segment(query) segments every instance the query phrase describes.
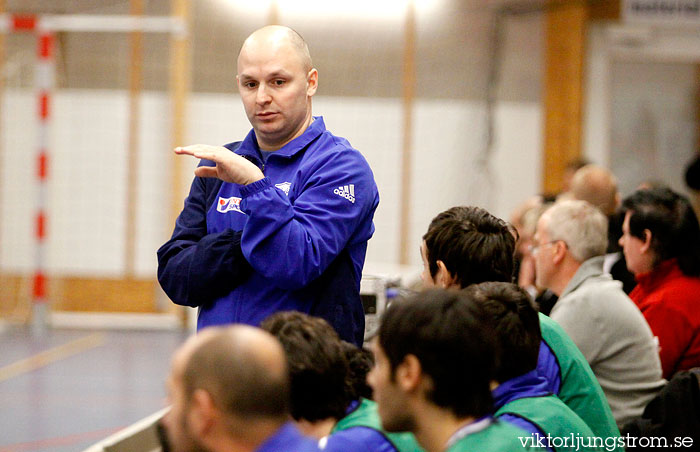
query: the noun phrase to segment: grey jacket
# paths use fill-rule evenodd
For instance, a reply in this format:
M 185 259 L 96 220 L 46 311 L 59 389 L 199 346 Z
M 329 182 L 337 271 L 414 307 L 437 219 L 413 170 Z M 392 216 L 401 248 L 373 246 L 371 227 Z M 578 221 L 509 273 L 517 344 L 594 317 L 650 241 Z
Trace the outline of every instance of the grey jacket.
M 587 359 L 605 394 L 618 425 L 623 425 L 626 421 L 641 415 L 646 405 L 667 382 L 663 379 L 657 344 L 647 323 L 639 309 L 623 291 L 620 284 L 603 271 L 604 256 L 598 256 L 584 262 L 565 288 L 551 312 L 551 318 L 560 324 L 573 340 Z

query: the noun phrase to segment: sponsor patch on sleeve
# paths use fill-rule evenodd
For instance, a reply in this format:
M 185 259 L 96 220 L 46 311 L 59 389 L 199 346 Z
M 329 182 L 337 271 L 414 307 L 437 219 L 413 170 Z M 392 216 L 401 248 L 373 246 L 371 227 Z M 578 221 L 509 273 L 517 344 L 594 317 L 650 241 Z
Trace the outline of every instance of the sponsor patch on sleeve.
M 239 197 L 233 197 L 227 198 L 219 197 L 217 204 L 217 211 L 221 213 L 226 213 L 230 211 L 236 211 L 245 214 L 240 208 L 241 198 Z

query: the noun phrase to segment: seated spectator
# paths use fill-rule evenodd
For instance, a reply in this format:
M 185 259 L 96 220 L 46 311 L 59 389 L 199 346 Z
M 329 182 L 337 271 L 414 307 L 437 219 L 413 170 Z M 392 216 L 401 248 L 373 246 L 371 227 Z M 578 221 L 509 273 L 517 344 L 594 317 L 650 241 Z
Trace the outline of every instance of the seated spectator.
M 460 291 L 433 290 L 420 293 L 412 298 L 393 302 L 382 316 L 378 334 L 373 343 L 376 364 L 367 379 L 372 387 L 383 427 L 388 431 L 411 431 L 427 452 L 514 451 L 530 450 L 527 432 L 493 417 L 493 402 L 490 387 L 494 374 L 496 345 L 488 316 L 474 303 L 469 303 Z
M 665 384 L 653 336 L 643 316 L 622 289 L 620 281 L 615 281 L 602 269 L 607 240 L 607 220 L 599 210 L 585 201 L 566 201 L 554 204 L 538 220 L 534 251 L 538 284 L 552 290 L 559 298 L 550 315 L 570 336 L 588 361 L 603 390 L 618 424 L 622 425 L 631 418 L 641 415 L 645 406 Z
M 603 269 L 606 273 L 610 273 L 614 280 L 622 281 L 624 293 L 629 294 L 636 284 L 634 276 L 627 268 L 622 250 L 618 243 L 621 232 L 622 219 L 616 212 L 620 203 L 620 195 L 617 188 L 617 180 L 611 171 L 606 168 L 592 164 L 580 168 L 574 175 L 571 184 L 571 192 L 574 199 L 586 201 L 599 209 L 608 218 L 608 238 L 607 249 Z
M 291 384 L 291 413 L 301 431 L 320 440 L 321 449 L 326 452 L 337 451 L 413 452 L 421 450 L 414 437 L 408 433 L 388 433 L 382 430 L 375 402 L 360 396 L 369 392 L 366 382 L 366 375 L 370 368 L 362 351 L 355 346 L 341 340 L 336 332 L 325 320 L 297 312 L 281 312 L 272 315 L 262 322 L 261 327 L 277 337 L 285 349 L 289 363 Z
M 528 292 L 537 304 L 538 311 L 548 316 L 557 300 L 557 296 L 547 289 L 536 286 L 535 269 L 534 259 L 530 252 L 530 248 L 533 242 L 534 235 L 537 221 L 541 215 L 552 203 L 543 201 L 523 210 L 517 218 L 518 223 L 513 223 L 517 230 L 519 235 L 515 254 L 516 260 L 516 264 L 517 284 Z
M 700 366 L 700 229 L 696 215 L 687 199 L 667 188 L 638 190 L 623 201 L 622 210 L 625 214 L 620 242 L 624 252 L 629 270 L 635 274 L 638 284 L 630 294 L 631 299 L 637 304 L 659 342 L 661 363 L 664 377 L 670 379 L 676 372 Z
M 594 164 L 588 164 L 576 171 L 571 180 L 571 189 L 574 199 L 587 201 L 592 205 L 597 208 L 605 215 L 609 215 L 615 212 L 620 202 L 620 197 L 617 187 L 617 182 L 615 177 L 612 172 L 605 168 Z
M 275 338 L 260 329 L 241 325 L 226 328 L 210 328 L 191 338 L 175 353 L 167 382 L 168 398 L 172 405 L 170 410 L 161 421 L 167 440 L 162 449 L 177 452 L 195 452 L 199 451 L 226 452 L 241 450 L 264 452 L 288 451 L 303 452 L 318 451 L 316 442 L 303 436 L 289 420 L 289 385 L 287 367 L 283 349 Z
M 424 267 L 422 277 L 425 287 L 435 286 L 457 288 L 490 281 L 513 282 L 513 258 L 516 238 L 512 227 L 502 220 L 477 207 L 454 207 L 436 215 L 423 238 L 421 249 Z M 542 339 L 537 368 L 539 374 L 545 377 L 549 385 L 549 391 L 555 394 L 585 421 L 597 436 L 604 438 L 620 436 L 608 403 L 598 382 L 585 358 L 560 326 L 544 315 L 539 314 Z
M 497 417 L 522 428 L 535 437 L 541 438 L 550 450 L 555 450 L 554 443 L 545 438 L 565 438 L 573 435 L 591 439 L 594 435 L 589 426 L 557 397 L 549 392 L 547 382 L 536 370 L 541 338 L 538 314 L 526 292 L 514 284 L 494 282 L 489 282 L 471 286 L 464 290 L 470 302 L 479 304 L 491 318 L 498 346 L 498 364 L 495 373 L 495 379 L 499 385 L 491 391 L 494 398 Z M 581 448 L 576 448 L 577 444 L 571 443 L 567 446 L 556 447 L 556 451 L 598 450 L 595 443 L 591 440 L 583 443 Z M 609 443 L 614 444 L 614 438 L 609 438 Z
M 565 166 L 565 170 L 562 179 L 562 192 L 566 193 L 571 191 L 573 179 L 577 171 L 590 163 L 587 159 L 579 158 L 571 161 Z

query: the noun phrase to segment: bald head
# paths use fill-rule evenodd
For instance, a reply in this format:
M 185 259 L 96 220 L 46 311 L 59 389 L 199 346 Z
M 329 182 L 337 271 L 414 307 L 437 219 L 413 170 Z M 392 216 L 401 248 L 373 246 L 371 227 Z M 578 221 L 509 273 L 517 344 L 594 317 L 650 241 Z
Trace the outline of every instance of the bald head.
M 244 42 L 238 56 L 239 74 L 240 70 L 241 58 L 249 58 L 253 55 L 270 52 L 276 52 L 292 50 L 298 59 L 304 72 L 310 71 L 313 67 L 308 47 L 305 41 L 299 33 L 288 27 L 276 25 L 271 25 L 259 29 L 252 33 Z
M 279 342 L 271 335 L 257 328 L 241 325 L 237 325 L 225 328 L 208 328 L 187 341 L 176 354 L 173 364 L 173 373 L 175 378 L 181 378 L 186 399 L 189 399 L 196 390 L 201 389 L 209 393 L 221 411 L 226 414 L 249 418 L 285 418 L 288 414 L 289 384 L 285 354 Z
M 608 169 L 596 165 L 590 164 L 581 168 L 574 174 L 571 184 L 571 193 L 575 199 L 586 201 L 598 208 L 606 215 L 610 215 L 614 213 L 619 203 L 619 197 L 617 189 L 617 182 L 615 177 Z

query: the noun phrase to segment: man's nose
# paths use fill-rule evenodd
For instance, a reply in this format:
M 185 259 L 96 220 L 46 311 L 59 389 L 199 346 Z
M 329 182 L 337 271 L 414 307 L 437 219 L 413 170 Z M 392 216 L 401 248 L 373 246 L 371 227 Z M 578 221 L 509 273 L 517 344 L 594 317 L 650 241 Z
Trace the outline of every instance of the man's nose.
M 264 84 L 260 84 L 256 93 L 256 102 L 259 104 L 265 104 L 271 101 L 271 97 L 265 87 Z

